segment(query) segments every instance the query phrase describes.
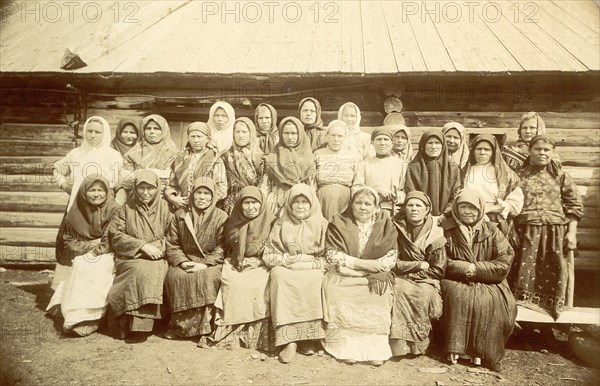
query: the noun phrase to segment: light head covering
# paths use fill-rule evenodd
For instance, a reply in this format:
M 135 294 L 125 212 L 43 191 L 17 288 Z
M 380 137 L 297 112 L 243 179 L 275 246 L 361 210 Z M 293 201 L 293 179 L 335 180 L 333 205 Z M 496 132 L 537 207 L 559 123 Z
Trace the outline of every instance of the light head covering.
M 231 258 L 231 264 L 239 270 L 242 268 L 242 260 L 246 257 L 260 257 L 263 251 L 273 223 L 276 219 L 274 215 L 265 203 L 265 198 L 260 189 L 255 186 L 246 186 L 241 191 L 238 199 L 235 204 L 230 217 L 225 226 L 226 245 L 230 246 L 229 255 Z M 250 219 L 244 216 L 242 207 L 243 201 L 248 198 L 252 198 L 261 204 L 257 217 Z
M 400 153 L 393 150 L 396 155 L 407 162 L 411 162 L 413 155 L 413 151 L 411 137 L 411 129 L 406 126 L 402 124 L 398 124 L 391 126 L 392 132 L 394 136 L 399 132 L 403 132 L 406 136 L 407 140 L 407 144 L 404 150 Z
M 527 120 L 528 120 L 532 119 L 536 121 L 536 126 L 537 128 L 536 135 L 539 135 L 546 134 L 545 124 L 542 118 L 535 112 L 528 112 L 524 114 L 523 114 L 520 120 L 519 125 L 518 131 L 519 139 L 520 141 L 524 141 L 521 136 L 521 130 L 523 123 Z
M 188 125 L 186 131 L 188 135 L 192 132 L 194 131 L 198 131 L 209 138 L 211 137 L 211 132 L 209 127 L 207 123 L 201 122 L 192 122 L 192 123 Z
M 236 119 L 233 107 L 227 102 L 220 101 L 213 104 L 210 109 L 208 121 L 207 123 L 211 132 L 211 139 L 216 145 L 221 154 L 228 150 L 231 146 L 233 142 L 233 127 Z M 226 125 L 223 129 L 217 128 L 213 120 L 215 113 L 219 108 L 223 109 L 229 119 Z
M 345 131 L 347 136 L 349 133 L 349 128 L 347 124 L 344 121 L 335 119 L 337 120 L 335 120 L 331 121 L 327 127 L 327 134 L 333 128 L 338 127 L 343 128 Z
M 142 120 L 141 127 L 142 135 L 132 149 L 125 155 L 125 162 L 133 165 L 134 169 L 144 169 L 148 168 L 163 169 L 168 169 L 178 153 L 178 149 L 171 137 L 170 128 L 167 122 L 162 116 L 153 114 L 146 117 Z M 162 131 L 159 143 L 153 144 L 146 141 L 144 129 L 150 121 L 158 124 Z
M 234 125 L 234 132 L 235 130 L 235 125 L 239 122 L 245 124 L 249 131 L 249 142 L 245 147 L 249 146 L 257 141 L 257 131 L 254 122 L 248 118 L 244 117 L 240 117 L 235 120 Z M 233 141 L 233 145 L 237 147 L 241 147 L 235 142 L 235 138 Z
M 137 122 L 133 120 L 129 119 L 121 119 L 118 124 L 116 129 L 115 136 L 110 145 L 116 150 L 120 152 L 123 157 L 141 138 L 142 134 Z M 134 143 L 130 145 L 126 144 L 122 136 L 122 130 L 128 126 L 132 126 L 137 134 L 137 139 Z
M 485 201 L 478 192 L 477 190 L 469 188 L 460 191 L 454 200 L 453 204 L 452 213 L 455 220 L 458 224 L 467 225 L 462 222 L 458 212 L 458 205 L 462 203 L 467 203 L 473 205 L 478 211 L 478 215 L 476 221 L 472 224 L 468 225 L 470 227 L 474 227 L 480 224 L 485 214 Z
M 353 134 L 359 131 L 360 131 L 361 113 L 359 108 L 356 104 L 351 102 L 347 102 L 340 107 L 338 111 L 338 118 L 336 119 L 343 121 L 343 114 L 345 109 L 347 108 L 351 108 L 355 109 L 356 115 L 356 119 L 355 123 L 351 126 L 347 126 L 350 134 Z
M 83 141 L 80 147 L 85 152 L 94 149 L 105 149 L 110 148 L 111 142 L 111 135 L 110 126 L 108 122 L 104 118 L 97 116 L 92 116 L 85 121 L 83 128 Z M 96 146 L 91 146 L 85 138 L 85 132 L 88 127 L 90 123 L 98 123 L 102 125 L 102 130 L 103 134 L 102 141 Z
M 463 125 L 457 122 L 447 122 L 442 128 L 442 133 L 445 135 L 448 131 L 453 130 L 457 131 L 461 140 L 459 147 L 456 152 L 452 153 L 448 152 L 450 159 L 456 163 L 461 168 L 465 166 L 468 161 L 469 157 L 469 147 L 467 134 L 465 129 Z
M 387 126 L 380 126 L 373 130 L 372 134 L 371 135 L 371 142 L 373 142 L 376 138 L 377 137 L 381 135 L 384 135 L 390 138 L 390 139 L 393 143 L 393 132 L 391 127 Z
M 357 197 L 362 194 L 367 193 L 374 197 L 376 207 L 379 208 L 380 202 L 379 194 L 372 188 L 368 186 L 362 186 L 356 190 L 352 196 L 349 205 L 348 205 L 350 209 L 352 205 Z

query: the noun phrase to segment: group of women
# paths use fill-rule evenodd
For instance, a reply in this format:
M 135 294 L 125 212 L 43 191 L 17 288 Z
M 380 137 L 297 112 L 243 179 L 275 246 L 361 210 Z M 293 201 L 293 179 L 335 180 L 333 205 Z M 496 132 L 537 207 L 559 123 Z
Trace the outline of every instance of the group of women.
M 413 158 L 411 131 L 407 126 L 377 127 L 370 135 L 360 130 L 360 109 L 351 102 L 340 107 L 337 118 L 324 128 L 319 101 L 308 97 L 299 103 L 298 117 L 284 117 L 277 126 L 277 111 L 269 104 L 259 104 L 253 118 L 235 118 L 233 106 L 221 101 L 211 107 L 208 122 L 193 122 L 186 129 L 188 144 L 180 151 L 171 139 L 168 122 L 158 114 L 145 117 L 139 129 L 134 121 L 121 121 L 111 144 L 109 124 L 102 117 L 89 117 L 83 128 L 83 144 L 56 164 L 59 187 L 71 195 L 57 241 L 57 266 L 49 308 L 60 305 L 66 331 L 82 336 L 96 331 L 105 314 L 109 331 L 120 338 L 148 336 L 157 320 L 169 318 L 165 339 L 200 337 L 199 347 L 236 345 L 269 351 L 279 349 L 280 362 L 292 363 L 298 352 L 309 355 L 322 349 L 346 363 L 367 362 L 377 367 L 393 356 L 426 353 L 434 324 L 440 329 L 448 359 L 454 364 L 461 357 L 497 370 L 515 322 L 517 303 L 557 315 L 565 303 L 566 288 L 563 241 L 574 249 L 577 222 L 582 215 L 581 200 L 571 178 L 552 157 L 555 142 L 544 134 L 543 120 L 535 113 L 524 114 L 519 129 L 521 147 L 501 147 L 495 136 L 481 133 L 470 141 L 463 126 L 455 121 L 423 133 Z

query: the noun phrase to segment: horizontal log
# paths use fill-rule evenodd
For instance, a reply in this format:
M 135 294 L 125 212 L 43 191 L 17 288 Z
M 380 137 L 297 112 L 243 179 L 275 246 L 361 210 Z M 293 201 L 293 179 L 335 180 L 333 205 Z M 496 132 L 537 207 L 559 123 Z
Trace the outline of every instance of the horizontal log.
M 34 213 L 30 212 L 14 212 L 2 211 L 0 214 L 0 227 L 14 227 L 37 228 L 58 228 L 65 212 L 38 212 Z
M 575 258 L 575 271 L 584 271 L 595 272 L 600 273 L 600 251 L 596 250 L 581 250 L 577 252 Z
M 41 263 L 46 263 L 53 264 L 56 262 L 55 251 L 54 247 L 17 246 L 12 245 L 0 245 L 0 264 L 7 266 L 24 266 L 33 265 Z
M 410 127 L 426 126 L 427 127 L 442 127 L 446 122 L 455 121 L 460 123 L 467 127 L 484 128 L 488 127 L 513 128 L 517 128 L 523 112 L 496 112 L 490 111 L 466 112 L 450 111 L 446 112 L 436 111 L 403 111 L 403 115 L 406 121 L 406 125 Z M 594 112 L 560 113 L 550 112 L 539 112 L 547 127 L 570 129 L 599 129 L 600 113 Z
M 0 191 L 6 191 L 21 192 L 25 191 L 54 192 L 58 192 L 59 190 L 53 175 L 51 174 L 30 174 L 12 175 L 0 174 Z
M 18 195 L 13 192 L 0 192 L 0 208 L 4 211 L 46 212 L 64 212 L 68 201 L 68 195 L 63 192 L 20 192 Z
M 600 185 L 600 169 L 596 167 L 570 166 L 563 166 L 563 170 L 569 174 L 574 180 L 577 185 L 588 186 L 592 187 Z
M 598 208 L 600 201 L 600 187 L 596 186 L 577 186 L 579 193 L 580 191 L 585 211 L 585 208 L 593 207 Z
M 74 147 L 72 141 L 56 141 L 52 142 L 19 140 L 8 140 L 0 139 L 0 146 L 3 150 L 3 156 L 53 156 L 51 155 L 60 156 L 64 156 Z
M 65 141 L 70 140 L 73 136 L 73 129 L 66 125 L 52 125 L 30 124 L 9 124 L 5 123 L 0 125 L 0 138 L 5 141 L 14 140 L 43 140 L 51 142 L 52 141 Z
M 577 234 L 578 248 L 581 250 L 586 250 L 596 251 L 600 253 L 600 239 L 598 236 L 600 232 L 600 229 L 595 229 L 578 227 Z
M 58 228 L 23 228 L 3 227 L 0 236 L 0 245 L 22 246 L 43 247 L 54 247 L 58 230 Z
M 588 207 L 584 207 L 584 215 L 578 225 L 578 229 L 585 228 L 595 229 L 597 232 L 600 227 L 600 208 L 596 207 L 586 206 Z
M 52 175 L 54 163 L 64 157 L 66 153 L 60 156 L 0 156 L 0 173 L 5 174 L 31 174 L 41 176 L 45 176 L 39 178 L 47 178 L 48 175 Z

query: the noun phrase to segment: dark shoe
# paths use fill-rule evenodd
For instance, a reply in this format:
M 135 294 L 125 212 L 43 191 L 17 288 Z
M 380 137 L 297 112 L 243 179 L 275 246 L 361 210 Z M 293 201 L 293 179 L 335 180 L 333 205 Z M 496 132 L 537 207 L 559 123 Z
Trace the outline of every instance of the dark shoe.
M 290 363 L 294 361 L 296 357 L 297 353 L 297 343 L 293 342 L 287 345 L 287 346 L 283 348 L 279 354 L 279 359 L 281 363 Z

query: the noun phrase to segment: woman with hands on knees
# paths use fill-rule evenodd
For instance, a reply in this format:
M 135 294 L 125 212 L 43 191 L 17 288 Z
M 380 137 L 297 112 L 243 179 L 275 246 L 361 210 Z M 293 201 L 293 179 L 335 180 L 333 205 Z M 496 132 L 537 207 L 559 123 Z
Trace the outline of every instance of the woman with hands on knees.
M 168 263 L 164 260 L 166 248 L 166 237 L 172 216 L 167 203 L 160 198 L 161 185 L 159 177 L 150 170 L 140 170 L 135 176 L 133 193 L 125 204 L 119 208 L 109 229 L 109 242 L 115 256 L 116 277 L 108 295 L 110 310 L 109 326 L 115 327 L 117 336 L 122 339 L 132 332 L 148 333 L 152 331 L 155 320 L 162 319 L 161 308 L 163 301 L 163 285 Z
M 326 239 L 327 259 L 331 265 L 323 283 L 324 319 L 327 323 L 326 334 L 323 344 L 325 350 L 336 358 L 350 364 L 358 362 L 367 362 L 372 365 L 379 366 L 392 356 L 388 340 L 390 329 L 393 298 L 394 278 L 390 271 L 396 265 L 397 251 L 397 232 L 386 211 L 379 210 L 379 194 L 373 189 L 366 186 L 357 190 L 352 197 L 349 207 L 344 213 L 335 217 L 329 226 Z
M 167 241 L 166 257 L 170 264 L 165 281 L 165 287 L 171 313 L 169 329 L 165 335 L 166 339 L 185 338 L 208 334 L 212 333 L 212 310 L 220 285 L 224 248 L 224 225 L 227 219 L 226 213 L 216 207 L 216 182 L 209 177 L 199 177 L 193 183 L 188 207 L 177 211 L 170 226 Z
M 325 238 L 328 222 L 322 215 L 319 202 L 312 188 L 305 184 L 296 184 L 290 190 L 280 219 L 276 221 L 270 234 L 263 258 L 267 267 L 271 268 L 269 288 L 271 316 L 275 331 L 275 343 L 277 347 L 283 346 L 279 356 L 280 362 L 289 363 L 295 359 L 298 345 L 301 353 L 308 355 L 314 354 L 319 340 L 325 337 L 323 325 L 323 308 L 321 291 L 324 272 L 326 265 L 324 258 Z

